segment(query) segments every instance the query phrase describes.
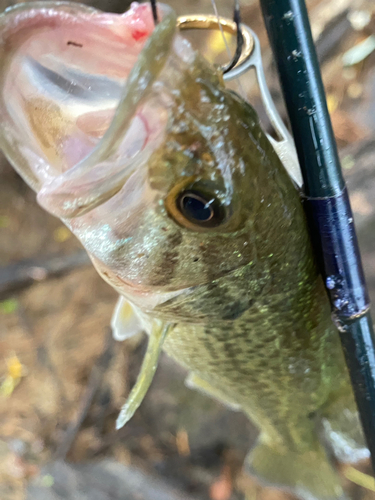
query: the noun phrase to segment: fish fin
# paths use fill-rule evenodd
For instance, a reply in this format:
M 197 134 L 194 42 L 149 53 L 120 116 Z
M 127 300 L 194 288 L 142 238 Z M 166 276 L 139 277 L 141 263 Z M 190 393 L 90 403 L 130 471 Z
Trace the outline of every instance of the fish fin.
M 112 334 L 114 339 L 118 341 L 122 341 L 126 339 L 130 338 L 143 331 L 141 323 L 133 307 L 124 297 L 120 296 L 115 307 L 112 317 L 111 322 Z
M 202 393 L 217 400 L 225 405 L 231 409 L 235 411 L 241 411 L 241 406 L 232 401 L 222 392 L 218 389 L 214 387 L 209 383 L 192 372 L 191 371 L 185 380 L 185 385 L 189 388 L 197 390 Z
M 132 417 L 142 402 L 150 386 L 155 374 L 157 368 L 160 355 L 166 336 L 170 329 L 171 325 L 169 324 L 164 324 L 159 321 L 155 321 L 154 326 L 150 334 L 146 353 L 137 380 L 120 412 L 116 422 L 116 429 L 122 428 Z
M 319 444 L 315 450 L 303 452 L 296 452 L 286 449 L 273 448 L 272 444 L 260 438 L 256 446 L 249 453 L 246 459 L 245 466 L 245 471 L 256 477 L 264 485 L 277 487 L 295 495 L 302 500 L 341 500 L 345 498 L 338 475 L 330 463 L 323 448 Z
M 362 429 L 358 412 L 350 386 L 348 386 L 346 393 L 340 397 L 337 397 L 333 394 L 328 403 L 322 410 L 323 416 L 321 423 L 323 430 L 323 434 L 328 446 L 339 462 L 344 463 L 354 463 L 370 457 L 370 454 L 366 444 Z
M 370 453 L 366 444 L 361 427 L 359 416 L 357 411 L 352 412 L 346 408 L 346 412 L 336 418 L 322 418 L 322 424 L 324 431 L 324 437 L 327 442 L 328 446 L 338 461 L 342 463 L 349 463 L 353 464 L 370 457 Z

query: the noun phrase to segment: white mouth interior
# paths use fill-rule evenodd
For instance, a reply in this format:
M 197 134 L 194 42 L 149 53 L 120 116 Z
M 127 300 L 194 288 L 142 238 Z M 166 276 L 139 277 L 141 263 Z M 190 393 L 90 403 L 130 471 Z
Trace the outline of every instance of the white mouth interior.
M 29 149 L 49 166 L 44 171 L 40 169 L 35 173 L 45 181 L 68 170 L 92 152 L 109 127 L 120 99 L 125 82 L 143 44 L 129 47 L 124 45 L 124 41 L 106 37 L 95 24 L 85 23 L 85 35 L 80 34 L 81 27 L 64 22 L 52 31 L 44 26 L 33 30 L 32 34 L 19 46 L 10 62 L 3 88 L 6 110 L 13 123 L 24 149 Z M 122 154 L 131 157 L 144 146 L 147 138 L 147 133 L 144 120 L 136 117 L 127 134 Z
M 170 10 L 155 30 L 145 48 L 148 36 L 154 28 L 149 6 L 135 4 L 124 16 L 105 14 L 79 5 L 54 3 L 51 9 L 38 9 L 16 8 L 12 20 L 0 17 L 0 33 L 8 44 L 1 91 L 1 114 L 6 124 L 3 133 L 4 150 L 15 167 L 38 193 L 39 202 L 49 211 L 62 218 L 80 215 L 114 195 L 134 168 L 143 164 L 161 140 L 169 112 L 152 89 L 152 84 L 167 60 L 176 26 L 176 18 Z

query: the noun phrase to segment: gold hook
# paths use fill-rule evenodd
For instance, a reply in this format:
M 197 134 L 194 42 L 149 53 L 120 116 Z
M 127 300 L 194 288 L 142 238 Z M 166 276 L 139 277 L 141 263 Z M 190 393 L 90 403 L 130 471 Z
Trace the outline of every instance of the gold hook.
M 219 29 L 219 22 L 223 31 L 235 36 L 237 32 L 237 27 L 235 22 L 229 19 L 212 15 L 187 15 L 183 16 L 179 16 L 177 20 L 177 25 L 181 30 L 190 29 Z M 235 67 L 237 68 L 243 64 L 252 54 L 254 47 L 254 40 L 250 32 L 242 27 L 241 28 L 244 42 L 241 56 Z

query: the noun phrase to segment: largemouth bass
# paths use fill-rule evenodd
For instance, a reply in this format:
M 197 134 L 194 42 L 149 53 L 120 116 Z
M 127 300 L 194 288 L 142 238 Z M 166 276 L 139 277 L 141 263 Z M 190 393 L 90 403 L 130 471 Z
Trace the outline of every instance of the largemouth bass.
M 248 469 L 265 483 L 281 486 L 305 499 L 333 500 L 343 496 L 341 484 L 328 456 L 333 453 L 340 462 L 355 462 L 367 455 L 336 328 L 331 320 L 329 303 L 313 255 L 300 198 L 296 188 L 266 136 L 252 107 L 224 86 L 220 71 L 202 58 L 176 31 L 176 16 L 167 6 L 161 6 L 162 22 L 154 29 L 149 6 L 134 4 L 125 15 L 108 15 L 78 4 L 43 2 L 15 6 L 0 17 L 1 106 L 1 146 L 12 164 L 36 192 L 40 204 L 62 220 L 82 242 L 101 276 L 121 294 L 113 322 L 116 336 L 125 338 L 144 328 L 151 338 L 138 382 L 121 413 L 118 425 L 123 425 L 136 410 L 151 382 L 161 348 L 190 371 L 188 383 L 245 412 L 260 429 L 260 438 L 246 460 Z

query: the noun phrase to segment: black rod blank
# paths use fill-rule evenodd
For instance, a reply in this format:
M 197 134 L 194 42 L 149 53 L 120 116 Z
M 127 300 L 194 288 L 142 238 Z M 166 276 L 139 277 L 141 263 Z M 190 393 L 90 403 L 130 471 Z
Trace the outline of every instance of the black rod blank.
M 288 112 L 304 181 L 304 202 L 312 239 L 330 300 L 334 319 L 338 327 L 365 435 L 375 471 L 375 338 L 369 308 L 369 302 L 348 195 L 345 185 L 326 101 L 320 70 L 312 37 L 305 0 L 260 0 L 267 31 L 275 59 Z

